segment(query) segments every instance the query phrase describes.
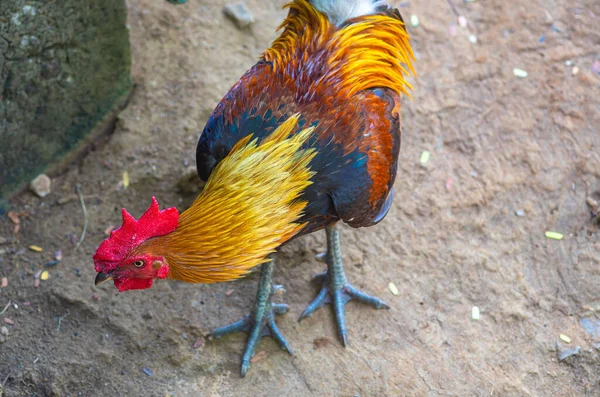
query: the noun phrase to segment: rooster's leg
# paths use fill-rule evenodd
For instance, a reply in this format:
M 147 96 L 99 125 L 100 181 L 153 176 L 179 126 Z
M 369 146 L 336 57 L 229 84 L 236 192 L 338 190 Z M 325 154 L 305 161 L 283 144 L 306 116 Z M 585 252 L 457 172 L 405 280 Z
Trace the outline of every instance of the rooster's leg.
M 388 305 L 378 298 L 370 296 L 358 290 L 347 282 L 342 262 L 340 245 L 339 234 L 335 226 L 330 226 L 326 228 L 327 240 L 327 251 L 325 259 L 328 266 L 327 272 L 316 275 L 315 280 L 323 283 L 322 289 L 314 300 L 304 311 L 300 317 L 299 321 L 311 315 L 326 303 L 330 303 L 333 307 L 337 325 L 339 338 L 345 347 L 347 343 L 347 332 L 345 324 L 345 318 L 344 307 L 347 302 L 354 299 L 373 306 L 378 309 L 384 308 L 389 309 Z
M 258 291 L 253 310 L 250 315 L 237 322 L 225 327 L 219 328 L 212 332 L 211 336 L 217 338 L 230 333 L 241 331 L 245 331 L 249 333 L 248 339 L 244 353 L 242 357 L 241 372 L 243 378 L 250 367 L 250 361 L 254 355 L 256 346 L 260 338 L 268 335 L 274 338 L 282 348 L 288 351 L 290 355 L 293 354 L 289 345 L 279 330 L 275 322 L 275 314 L 283 314 L 288 310 L 288 306 L 284 304 L 276 304 L 272 303 L 272 298 L 275 292 L 279 290 L 284 290 L 282 286 L 273 285 L 272 280 L 272 274 L 274 265 L 272 260 L 262 265 Z

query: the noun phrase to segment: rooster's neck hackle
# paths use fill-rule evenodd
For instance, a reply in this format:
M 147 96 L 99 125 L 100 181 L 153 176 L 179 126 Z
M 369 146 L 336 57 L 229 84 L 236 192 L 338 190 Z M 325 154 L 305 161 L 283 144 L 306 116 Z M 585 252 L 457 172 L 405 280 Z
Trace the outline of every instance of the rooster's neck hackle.
M 231 280 L 242 277 L 253 267 L 267 261 L 267 256 L 299 232 L 305 225 L 298 222 L 307 203 L 298 199 L 305 188 L 310 185 L 311 172 L 308 165 L 315 154 L 313 149 L 300 149 L 312 132 L 314 128 L 305 129 L 290 137 L 290 133 L 295 129 L 299 116 L 295 115 L 280 125 L 274 132 L 259 143 L 251 135 L 239 141 L 232 149 L 229 155 L 216 166 L 202 192 L 189 209 L 180 215 L 178 228 L 171 234 L 149 240 L 140 250 L 164 256 L 169 265 L 169 278 L 190 282 L 201 282 L 206 283 Z
M 285 7 L 290 8 L 290 13 L 280 27 L 284 29 L 281 35 L 262 56 L 265 61 L 271 62 L 275 71 L 286 75 L 294 81 L 305 81 L 311 90 L 318 90 L 324 87 L 334 87 L 340 93 L 350 96 L 360 91 L 381 87 L 387 87 L 397 92 L 409 95 L 408 90 L 412 88 L 405 78 L 410 73 L 415 73 L 412 64 L 414 57 L 405 26 L 398 14 L 383 11 L 378 13 L 358 16 L 343 23 L 338 27 L 306 0 L 296 0 Z

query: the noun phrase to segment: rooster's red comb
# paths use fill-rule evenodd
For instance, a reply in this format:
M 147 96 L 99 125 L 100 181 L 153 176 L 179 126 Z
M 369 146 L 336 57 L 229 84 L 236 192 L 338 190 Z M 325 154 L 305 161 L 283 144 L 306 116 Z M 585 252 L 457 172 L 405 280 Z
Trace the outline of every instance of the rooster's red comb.
M 108 238 L 103 241 L 97 250 L 93 258 L 97 272 L 108 272 L 115 269 L 122 260 L 126 258 L 130 251 L 148 239 L 154 237 L 162 236 L 171 233 L 177 228 L 179 215 L 177 208 L 168 208 L 161 211 L 155 197 L 153 197 L 151 205 L 141 217 L 137 220 L 123 208 L 122 211 L 123 222 L 120 228 L 113 230 Z

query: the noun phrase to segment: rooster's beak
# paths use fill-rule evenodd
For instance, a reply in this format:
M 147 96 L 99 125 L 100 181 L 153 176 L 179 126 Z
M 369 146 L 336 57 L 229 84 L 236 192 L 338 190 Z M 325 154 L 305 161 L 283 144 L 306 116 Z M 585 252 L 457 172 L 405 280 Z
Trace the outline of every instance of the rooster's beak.
M 113 277 L 111 274 L 107 274 L 100 272 L 99 272 L 96 277 L 95 280 L 95 285 L 97 286 L 105 282 L 113 279 Z

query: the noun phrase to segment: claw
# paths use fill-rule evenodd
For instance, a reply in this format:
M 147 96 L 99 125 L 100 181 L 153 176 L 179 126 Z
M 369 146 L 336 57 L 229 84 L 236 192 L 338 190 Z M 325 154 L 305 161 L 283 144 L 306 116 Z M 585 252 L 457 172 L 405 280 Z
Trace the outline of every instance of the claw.
M 305 309 L 301 315 L 298 320 L 299 322 L 305 318 L 311 316 L 316 310 L 320 308 L 326 303 L 330 303 L 330 298 L 327 292 L 327 288 L 323 287 L 317 296 L 309 306 Z
M 347 302 L 351 299 L 346 295 L 347 299 L 342 295 L 342 290 L 338 290 L 333 292 L 333 302 L 334 310 L 338 331 L 338 335 L 344 347 L 346 347 L 347 343 L 347 332 L 345 324 L 345 314 L 344 307 Z
M 278 295 L 283 295 L 286 291 L 285 287 L 282 285 L 273 285 L 273 294 Z
M 328 253 L 320 254 L 316 256 L 319 261 L 324 259 L 327 264 L 328 268 L 327 272 L 315 275 L 313 279 L 322 283 L 322 287 L 318 295 L 308 306 L 301 315 L 298 321 L 310 316 L 319 308 L 326 303 L 331 303 L 334 311 L 338 332 L 339 339 L 345 347 L 347 344 L 347 331 L 345 323 L 345 306 L 350 300 L 355 299 L 359 301 L 373 306 L 378 309 L 384 308 L 389 309 L 388 305 L 380 299 L 368 295 L 358 290 L 347 283 L 342 263 L 339 239 L 339 234 L 334 225 L 326 227 Z
M 278 343 L 283 349 L 287 350 L 287 351 L 290 355 L 294 355 L 289 344 L 285 339 L 279 330 L 274 320 L 272 318 L 269 323 L 269 326 L 271 330 L 271 335 Z
M 312 277 L 311 281 L 321 283 L 325 283 L 325 282 L 327 278 L 327 271 L 324 272 L 316 274 Z
M 286 304 L 272 304 L 272 307 L 275 314 L 283 314 L 287 312 L 289 310 L 289 306 Z
M 353 298 L 359 300 L 359 301 L 373 306 L 377 309 L 390 309 L 389 305 L 380 299 L 366 294 L 356 289 L 350 285 L 346 285 L 346 289 L 349 295 Z
M 290 307 L 285 304 L 278 304 L 272 303 L 272 298 L 276 291 L 282 292 L 284 290 L 282 286 L 278 285 L 272 285 L 271 280 L 273 268 L 273 262 L 263 264 L 257 297 L 252 313 L 241 320 L 227 326 L 216 329 L 210 335 L 216 338 L 231 333 L 239 331 L 245 331 L 249 333 L 241 364 L 241 376 L 244 378 L 251 365 L 251 360 L 255 354 L 255 350 L 259 340 L 264 336 L 272 336 L 278 344 L 291 355 L 293 354 L 290 346 L 281 333 L 275 322 L 275 315 L 286 313 Z
M 323 252 L 315 255 L 315 259 L 320 262 L 325 263 L 326 263 L 327 256 L 327 252 Z

